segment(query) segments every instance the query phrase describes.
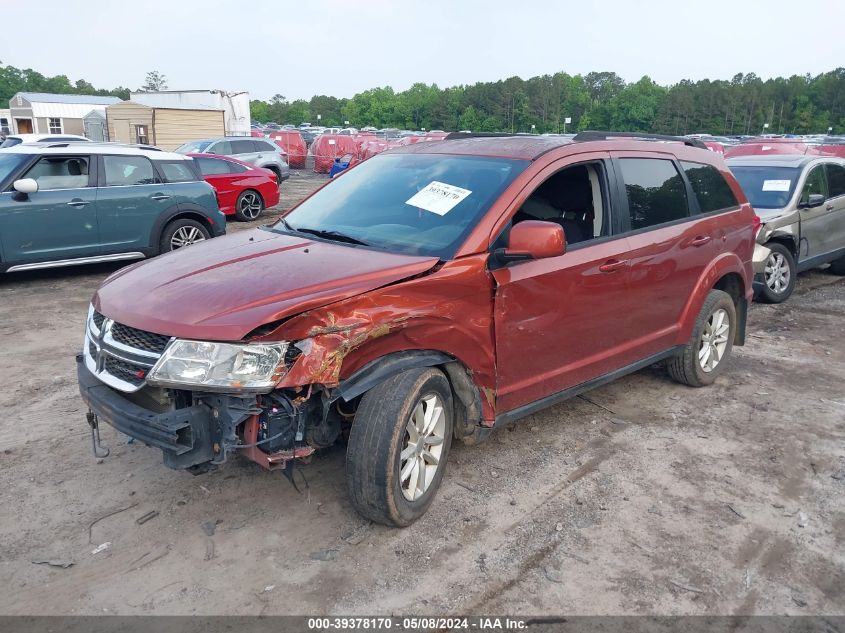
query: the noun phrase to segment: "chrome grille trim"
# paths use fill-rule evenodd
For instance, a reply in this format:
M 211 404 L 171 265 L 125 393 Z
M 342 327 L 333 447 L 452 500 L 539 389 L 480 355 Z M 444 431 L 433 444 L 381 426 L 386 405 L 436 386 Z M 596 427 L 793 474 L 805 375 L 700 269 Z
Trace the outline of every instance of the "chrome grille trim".
M 83 351 L 83 356 L 86 367 L 102 382 L 118 390 L 131 393 L 139 390 L 146 384 L 144 378 L 138 378 L 131 381 L 124 379 L 131 368 L 125 365 L 134 366 L 139 371 L 149 372 L 162 354 L 129 346 L 114 339 L 111 332 L 115 322 L 96 313 L 91 305 L 88 315 Z M 165 337 L 161 335 L 145 332 L 119 324 L 128 330 L 139 333 L 143 336 Z M 109 364 L 113 368 L 120 366 L 124 376 L 120 377 L 108 371 Z M 168 337 L 167 344 L 173 339 Z

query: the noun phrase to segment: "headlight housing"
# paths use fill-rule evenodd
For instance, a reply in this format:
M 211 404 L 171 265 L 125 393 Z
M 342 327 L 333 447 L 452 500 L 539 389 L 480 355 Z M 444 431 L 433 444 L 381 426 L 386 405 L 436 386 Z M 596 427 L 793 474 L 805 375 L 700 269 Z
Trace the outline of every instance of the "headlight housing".
M 285 356 L 289 342 L 258 344 L 238 344 L 177 339 L 172 341 L 146 378 L 148 383 L 158 386 L 180 388 L 189 387 L 212 391 L 238 391 L 269 392 L 286 373 Z

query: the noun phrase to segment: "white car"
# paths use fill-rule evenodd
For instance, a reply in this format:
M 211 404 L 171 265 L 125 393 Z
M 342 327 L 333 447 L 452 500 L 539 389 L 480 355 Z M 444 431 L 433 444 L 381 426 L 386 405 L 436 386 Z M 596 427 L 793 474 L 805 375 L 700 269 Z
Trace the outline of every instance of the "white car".
M 0 149 L 11 147 L 22 144 L 28 144 L 46 142 L 91 142 L 89 139 L 83 136 L 68 134 L 17 134 L 15 135 L 7 135 L 4 141 L 0 145 Z

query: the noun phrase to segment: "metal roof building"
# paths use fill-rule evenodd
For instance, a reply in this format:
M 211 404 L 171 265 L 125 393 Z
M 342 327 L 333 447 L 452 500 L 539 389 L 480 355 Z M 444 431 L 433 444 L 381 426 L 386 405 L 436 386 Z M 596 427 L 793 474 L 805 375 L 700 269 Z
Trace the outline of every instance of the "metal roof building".
M 84 134 L 83 118 L 94 110 L 105 116 L 105 107 L 120 102 L 121 98 L 85 95 L 20 92 L 13 96 L 9 103 L 13 133 L 29 133 Z

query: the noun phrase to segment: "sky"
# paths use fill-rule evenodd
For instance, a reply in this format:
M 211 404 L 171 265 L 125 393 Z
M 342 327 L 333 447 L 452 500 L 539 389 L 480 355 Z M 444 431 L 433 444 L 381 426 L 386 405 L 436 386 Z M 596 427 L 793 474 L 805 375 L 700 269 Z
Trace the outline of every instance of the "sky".
M 148 71 L 157 70 L 166 75 L 169 89 L 249 90 L 251 98 L 268 99 L 278 93 L 291 100 L 323 94 L 346 98 L 369 88 L 388 85 L 400 92 L 417 82 L 447 86 L 563 72 L 615 71 L 628 82 L 647 75 L 664 86 L 686 79 L 729 79 L 739 72 L 767 77 L 822 73 L 845 65 L 845 36 L 835 35 L 833 25 L 845 25 L 845 0 L 586 0 L 570 1 L 430 0 L 149 0 L 132 5 L 116 0 L 86 0 L 83 4 L 52 0 L 4 4 L 0 56 L 1 63 L 36 70 L 46 75 L 65 74 L 73 81 L 83 78 L 99 88 L 140 87 Z

